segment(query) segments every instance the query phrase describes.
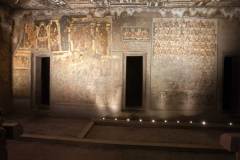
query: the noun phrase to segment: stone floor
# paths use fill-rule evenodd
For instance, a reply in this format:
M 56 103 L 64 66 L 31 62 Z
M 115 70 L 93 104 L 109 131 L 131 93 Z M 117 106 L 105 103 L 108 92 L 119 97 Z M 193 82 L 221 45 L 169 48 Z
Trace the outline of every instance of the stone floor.
M 219 143 L 219 138 L 221 134 L 226 132 L 226 129 L 208 128 L 198 128 L 190 129 L 188 128 L 160 127 L 128 126 L 123 126 L 116 123 L 109 124 L 103 125 L 105 124 L 92 123 L 93 121 L 89 119 L 49 118 L 51 117 L 12 117 L 9 119 L 20 122 L 23 126 L 25 135 L 32 136 L 36 135 L 48 138 L 68 138 L 72 140 L 88 140 L 92 142 L 97 141 L 112 143 L 124 143 L 124 146 L 120 147 L 115 146 L 106 148 L 106 146 L 101 144 L 97 147 L 89 146 L 84 146 L 78 145 L 38 141 L 37 139 L 29 141 L 24 140 L 16 141 L 9 141 L 8 145 L 9 153 L 9 159 L 12 160 L 46 160 L 51 159 L 66 160 L 85 159 L 83 160 L 102 159 L 131 159 L 135 158 L 142 159 L 159 159 L 159 157 L 164 160 L 201 160 L 199 159 L 211 160 L 215 159 L 222 160 L 234 160 L 234 155 L 223 151 Z M 159 148 L 142 148 L 138 146 L 131 145 L 131 147 L 126 144 L 132 144 L 136 143 L 141 144 L 154 144 L 190 145 L 194 145 L 194 147 L 202 146 L 211 147 L 219 151 L 217 153 L 213 152 L 206 153 L 201 151 L 194 150 L 189 152 L 186 150 L 180 151 L 177 149 L 163 150 Z M 84 131 L 85 137 L 81 137 Z
M 88 147 L 70 145 L 54 144 L 45 143 L 37 142 L 24 142 L 10 141 L 8 144 L 9 156 L 9 160 L 135 160 L 133 159 L 140 160 L 204 160 L 234 160 L 234 155 L 227 153 L 215 153 L 207 152 L 203 154 L 199 152 L 191 152 L 171 150 L 150 149 L 134 147 L 107 147 L 107 148 L 103 146 L 95 147 L 88 146 Z

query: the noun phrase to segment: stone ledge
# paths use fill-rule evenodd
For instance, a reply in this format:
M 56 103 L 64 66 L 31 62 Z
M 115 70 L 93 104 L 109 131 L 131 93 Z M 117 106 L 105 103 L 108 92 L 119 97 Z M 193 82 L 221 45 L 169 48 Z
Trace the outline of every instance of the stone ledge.
M 89 139 L 83 138 L 85 139 L 73 138 L 69 138 L 53 136 L 46 136 L 34 134 L 23 134 L 19 140 L 22 141 L 33 141 L 47 143 L 67 144 L 68 145 L 78 145 L 80 146 L 85 145 L 89 146 L 90 145 L 94 146 L 115 147 L 127 147 L 152 149 L 171 150 L 181 151 L 196 152 L 218 153 L 224 153 L 229 154 L 232 152 L 228 152 L 220 147 L 212 147 L 203 145 L 183 144 L 179 144 L 159 143 L 144 143 L 134 142 L 128 141 L 130 142 L 115 141 L 97 140 Z

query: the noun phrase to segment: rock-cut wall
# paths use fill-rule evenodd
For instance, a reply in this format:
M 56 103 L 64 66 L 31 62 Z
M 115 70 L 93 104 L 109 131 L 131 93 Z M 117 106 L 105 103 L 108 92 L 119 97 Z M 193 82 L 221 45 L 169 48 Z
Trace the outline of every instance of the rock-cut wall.
M 8 9 L 2 8 L 0 5 L 0 108 L 2 108 L 8 111 L 10 111 L 12 105 L 11 104 L 12 98 L 11 79 L 12 73 L 11 75 L 12 61 L 11 49 L 12 39 L 12 30 L 13 22 L 11 19 L 11 17 Z

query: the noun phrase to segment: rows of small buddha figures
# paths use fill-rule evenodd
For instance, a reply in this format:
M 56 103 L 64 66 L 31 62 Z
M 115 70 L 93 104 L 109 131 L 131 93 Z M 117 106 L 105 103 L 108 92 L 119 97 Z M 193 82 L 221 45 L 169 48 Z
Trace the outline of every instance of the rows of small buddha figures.
M 82 21 L 81 19 L 75 18 L 63 17 L 59 20 L 51 20 L 31 21 L 26 23 L 25 26 L 22 41 L 21 39 L 20 49 L 41 50 L 47 50 L 52 52 L 67 51 L 87 52 L 96 53 L 103 55 L 107 55 L 109 51 L 109 47 L 111 31 L 111 23 L 104 21 L 98 21 L 94 20 L 86 21 Z
M 216 56 L 217 40 L 217 24 L 215 20 L 197 19 L 183 19 L 177 18 L 179 19 L 155 19 L 154 24 L 153 38 L 154 54 L 166 54 L 181 55 L 186 54 L 202 56 Z
M 106 6 L 123 5 L 121 6 L 128 5 L 142 5 L 150 7 L 167 7 L 184 6 L 208 6 L 206 5 L 214 6 L 218 5 L 220 3 L 228 4 L 228 2 L 230 6 L 231 1 L 232 0 L 230 0 L 227 2 L 222 2 L 222 0 L 183 0 L 179 1 L 173 0 L 75 0 L 74 3 L 75 4 L 77 3 L 81 4 L 85 4 L 89 3 L 91 4 L 95 4 L 99 6 Z

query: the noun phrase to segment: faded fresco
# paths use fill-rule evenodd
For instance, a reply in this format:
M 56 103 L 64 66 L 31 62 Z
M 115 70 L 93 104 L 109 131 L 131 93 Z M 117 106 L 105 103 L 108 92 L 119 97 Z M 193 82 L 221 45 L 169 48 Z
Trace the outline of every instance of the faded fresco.
M 216 103 L 217 63 L 217 24 L 215 20 L 179 18 L 163 18 L 161 19 L 154 19 L 153 28 L 154 32 L 153 47 L 153 53 L 151 85 L 152 103 L 153 107 L 155 108 L 167 110 L 191 110 L 197 108 L 207 107 L 207 109 L 213 109 L 209 106 L 215 107 Z
M 30 81 L 31 65 L 31 55 L 29 51 L 18 51 L 13 58 L 13 95 L 16 97 L 30 97 L 30 89 L 31 85 Z
M 150 40 L 150 32 L 148 28 L 134 27 L 123 27 L 122 30 L 122 38 L 125 42 L 127 40 L 134 41 L 146 41 Z
M 69 17 L 65 16 L 64 16 L 59 20 L 60 22 L 60 28 L 61 42 L 61 46 L 63 51 L 68 51 L 69 49 L 69 44 L 70 46 L 69 39 L 69 35 L 70 29 L 69 24 L 70 26 L 70 21 Z
M 121 76 L 119 70 L 121 66 L 120 56 L 111 56 L 110 52 L 111 38 L 111 18 L 72 17 L 65 16 L 57 20 L 35 21 L 32 30 L 25 29 L 25 37 L 28 37 L 29 32 L 34 32 L 36 37 L 31 41 L 34 41 L 36 45 L 31 47 L 20 47 L 20 48 L 13 58 L 14 68 L 13 78 L 14 88 L 14 94 L 16 97 L 29 95 L 30 82 L 29 80 L 31 75 L 30 71 L 31 59 L 31 53 L 38 55 L 49 53 L 49 57 L 51 54 L 51 102 L 54 104 L 68 104 L 101 107 L 102 110 L 106 110 L 106 105 L 110 111 L 118 110 L 121 99 Z M 27 45 L 26 38 L 22 38 L 22 44 Z M 118 77 L 115 73 L 119 73 Z
M 30 57 L 31 59 L 30 55 L 17 55 L 13 57 L 15 58 L 13 60 L 14 64 L 14 69 L 30 69 L 30 64 L 31 60 Z
M 97 21 L 86 19 L 73 18 L 71 19 L 70 28 L 70 32 L 71 50 L 75 52 L 79 52 L 83 54 L 91 54 L 89 55 L 97 54 L 101 56 L 108 55 L 109 53 L 109 43 L 111 32 L 111 26 L 109 22 L 103 21 Z
M 24 31 L 21 43 L 20 44 L 20 48 L 27 49 L 35 48 L 36 46 L 36 28 L 32 22 L 27 22 L 24 27 Z
M 55 51 L 60 51 L 60 29 L 59 22 L 57 21 L 52 21 L 50 25 L 50 34 L 49 38 L 50 42 L 49 40 L 50 44 L 50 50 L 54 52 Z
M 141 53 L 145 56 L 146 62 L 146 75 L 145 79 L 146 83 L 145 90 L 146 103 L 144 107 L 150 110 L 173 111 L 210 110 L 216 106 L 217 82 L 217 21 L 212 19 L 190 18 L 153 18 L 142 23 L 143 17 L 130 17 L 131 23 L 127 22 L 122 19 L 115 19 L 107 16 L 103 18 L 95 18 L 91 16 L 63 16 L 58 19 L 29 22 L 29 26 L 25 27 L 25 31 L 20 48 L 13 58 L 14 68 L 13 78 L 14 86 L 14 95 L 18 97 L 30 95 L 30 84 L 31 75 L 30 68 L 32 55 L 37 55 L 46 54 L 50 57 L 51 69 L 51 105 L 79 105 L 83 107 L 115 112 L 120 112 L 123 98 L 123 87 L 125 82 L 124 77 L 123 65 L 124 55 Z
M 111 56 L 109 51 L 111 42 L 111 21 L 103 19 L 79 18 L 73 17 L 68 20 L 68 32 L 65 36 L 64 44 L 68 41 L 66 37 L 69 37 L 70 48 L 70 52 L 59 55 L 54 55 L 52 58 L 52 81 L 55 83 L 52 83 L 53 102 L 60 104 L 81 104 L 87 106 L 89 105 L 94 106 L 100 106 L 119 105 L 121 88 L 117 87 L 121 81 L 119 81 L 120 77 L 112 79 L 115 73 L 113 65 L 113 61 L 117 61 L 118 67 L 120 69 L 119 58 Z
M 48 50 L 49 48 L 49 22 L 43 21 L 39 22 L 37 22 L 37 26 L 36 24 L 37 30 L 37 49 L 41 49 Z

